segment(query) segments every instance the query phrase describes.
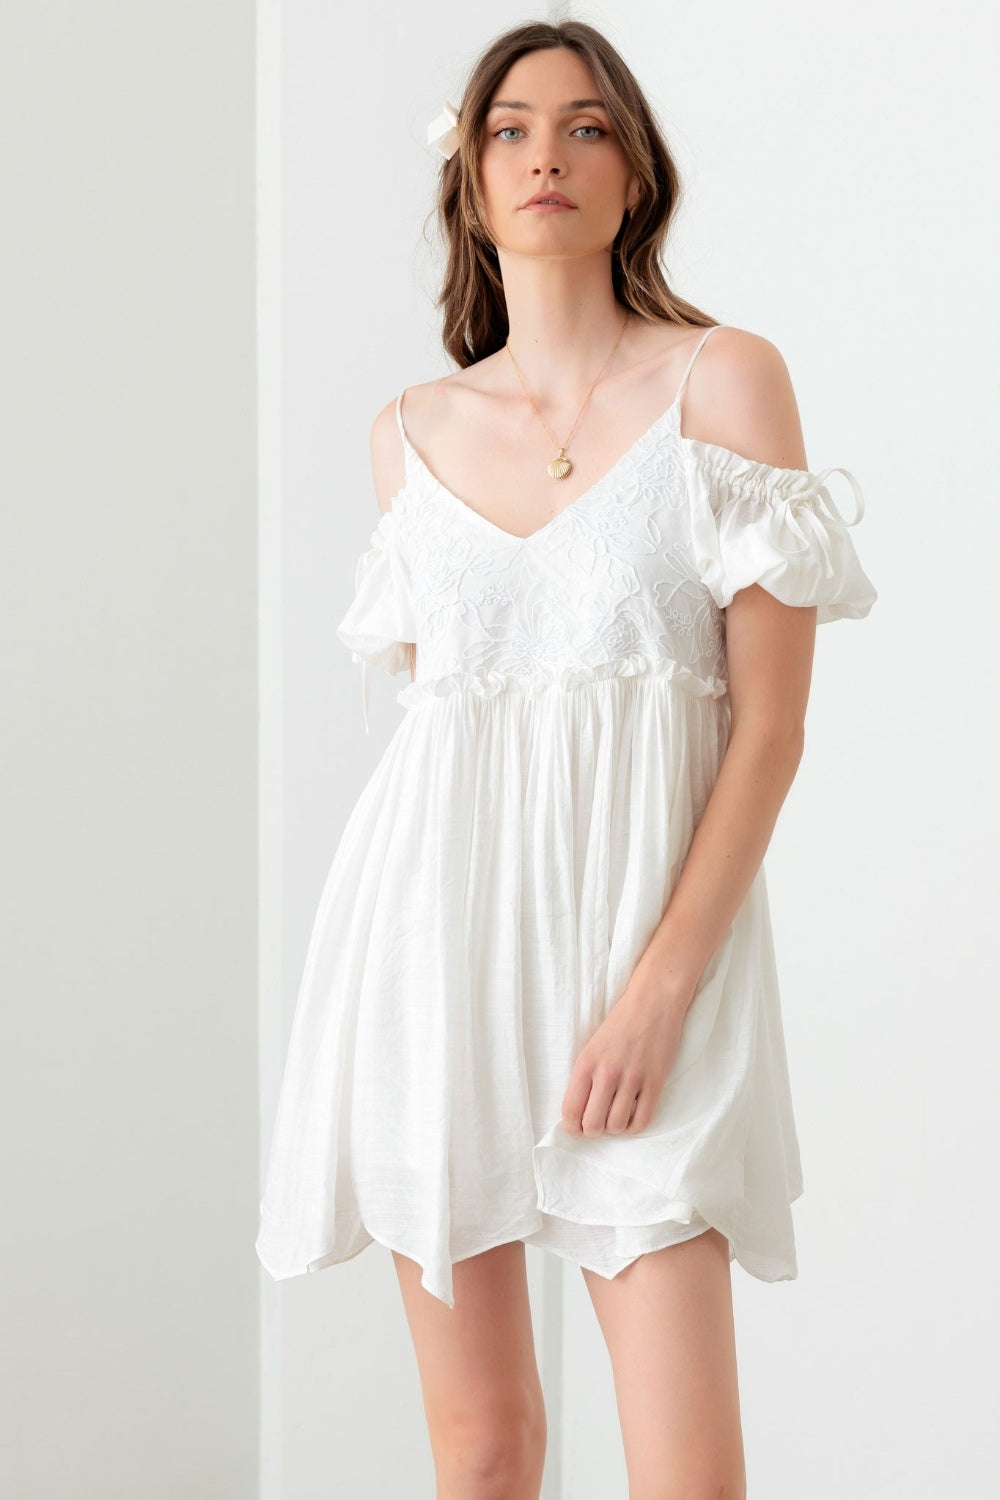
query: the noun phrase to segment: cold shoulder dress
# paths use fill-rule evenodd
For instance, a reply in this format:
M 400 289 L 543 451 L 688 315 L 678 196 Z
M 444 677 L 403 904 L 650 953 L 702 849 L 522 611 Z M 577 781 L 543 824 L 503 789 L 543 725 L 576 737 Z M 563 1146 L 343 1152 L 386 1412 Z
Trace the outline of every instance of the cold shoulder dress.
M 523 1239 L 610 1278 L 642 1254 L 718 1227 L 741 1266 L 765 1282 L 797 1276 L 791 1205 L 803 1190 L 763 865 L 700 979 L 654 1117 L 644 1130 L 588 1138 L 563 1129 L 560 1108 L 577 1055 L 619 996 L 661 919 L 721 767 L 730 729 L 724 611 L 737 591 L 755 582 L 788 606 L 817 606 L 819 623 L 866 616 L 877 596 L 847 533 L 865 513 L 862 489 L 848 469 L 783 470 L 680 434 L 682 394 L 709 327 L 692 354 L 673 403 L 594 486 L 525 539 L 501 530 L 437 482 L 407 439 L 400 395 L 395 408 L 405 452 L 405 480 L 356 565 L 355 595 L 336 632 L 360 668 L 366 730 L 370 666 L 402 672 L 416 643 L 416 677 L 396 695 L 405 712 L 345 823 L 315 915 L 288 1045 L 267 1170 L 256 1253 L 275 1281 L 343 1262 L 375 1241 L 419 1262 L 425 1289 L 453 1308 L 452 1263 L 505 1242 Z M 849 481 L 857 506 L 848 520 L 824 483 L 835 472 Z

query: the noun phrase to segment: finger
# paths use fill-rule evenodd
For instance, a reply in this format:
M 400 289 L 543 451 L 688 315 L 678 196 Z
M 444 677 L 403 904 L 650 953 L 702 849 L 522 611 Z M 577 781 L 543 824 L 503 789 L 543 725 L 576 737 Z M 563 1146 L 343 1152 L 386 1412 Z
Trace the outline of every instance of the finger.
M 582 1128 L 584 1135 L 597 1136 L 604 1132 L 608 1115 L 614 1094 L 614 1084 L 602 1078 L 594 1076 L 588 1102 L 582 1116 Z
M 616 1093 L 607 1117 L 606 1128 L 607 1132 L 613 1134 L 622 1133 L 628 1126 L 633 1116 L 637 1100 L 635 1089 L 622 1086 Z
M 582 1117 L 589 1100 L 592 1082 L 589 1072 L 579 1065 L 574 1071 L 562 1103 L 561 1116 L 564 1128 L 571 1133 L 580 1133 L 582 1126 Z
M 635 1102 L 628 1124 L 627 1129 L 635 1133 L 644 1130 L 650 1122 L 651 1112 L 648 1106 L 648 1090 L 645 1094 L 641 1089 Z

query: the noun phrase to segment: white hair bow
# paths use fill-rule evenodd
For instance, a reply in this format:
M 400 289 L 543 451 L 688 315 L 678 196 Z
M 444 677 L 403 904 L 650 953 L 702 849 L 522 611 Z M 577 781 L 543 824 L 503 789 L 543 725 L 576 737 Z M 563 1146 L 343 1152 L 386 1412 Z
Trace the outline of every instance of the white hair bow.
M 449 102 L 445 101 L 442 112 L 429 124 L 427 133 L 428 145 L 435 145 L 445 158 L 450 158 L 459 147 L 458 112 Z

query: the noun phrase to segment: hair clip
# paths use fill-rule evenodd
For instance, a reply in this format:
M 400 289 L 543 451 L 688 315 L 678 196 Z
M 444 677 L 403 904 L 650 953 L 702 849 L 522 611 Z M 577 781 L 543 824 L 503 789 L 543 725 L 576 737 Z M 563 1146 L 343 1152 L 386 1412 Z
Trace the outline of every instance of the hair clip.
M 450 158 L 458 148 L 460 140 L 458 129 L 458 112 L 449 102 L 445 101 L 442 112 L 429 124 L 427 134 L 428 145 L 435 145 L 440 153 L 446 158 Z

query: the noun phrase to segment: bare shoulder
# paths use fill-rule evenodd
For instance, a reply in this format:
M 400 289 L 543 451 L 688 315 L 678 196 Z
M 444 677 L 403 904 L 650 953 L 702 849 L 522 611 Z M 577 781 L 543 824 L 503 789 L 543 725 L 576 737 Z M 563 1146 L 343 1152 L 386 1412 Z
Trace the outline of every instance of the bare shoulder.
M 687 438 L 720 445 L 747 458 L 777 467 L 801 469 L 808 468 L 797 402 L 786 362 L 775 344 L 761 335 L 737 327 L 722 326 L 706 342 L 692 368 L 684 400 L 683 435 Z
M 419 453 L 426 440 L 433 444 L 439 431 L 447 431 L 456 421 L 463 421 L 470 415 L 469 398 L 490 391 L 495 386 L 497 368 L 502 362 L 495 356 L 489 356 L 473 366 L 423 382 L 406 386 L 402 394 L 401 411 L 402 425 L 411 444 Z M 375 416 L 370 435 L 372 472 L 379 508 L 383 513 L 391 508 L 391 501 L 403 486 L 405 478 L 405 462 L 402 436 L 394 398 Z

